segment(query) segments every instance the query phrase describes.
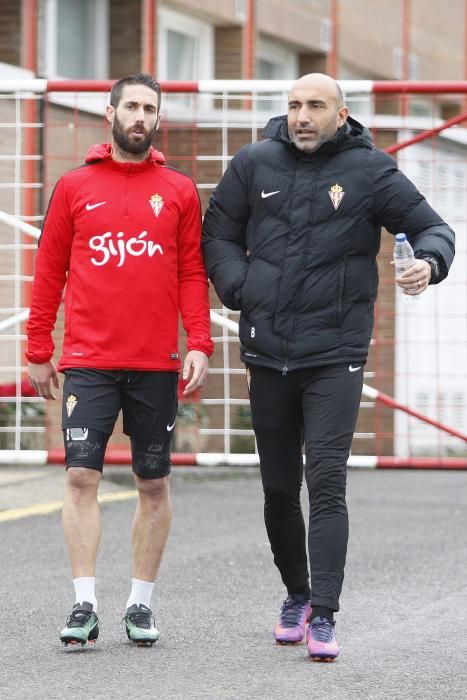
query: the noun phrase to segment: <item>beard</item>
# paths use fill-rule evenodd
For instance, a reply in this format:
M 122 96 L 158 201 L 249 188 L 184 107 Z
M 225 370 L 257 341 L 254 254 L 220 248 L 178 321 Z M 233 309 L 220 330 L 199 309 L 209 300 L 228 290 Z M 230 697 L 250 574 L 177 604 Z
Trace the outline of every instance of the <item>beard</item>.
M 293 129 L 289 129 L 288 133 L 290 141 L 294 144 L 296 148 L 303 152 L 308 153 L 312 153 L 316 151 L 320 146 L 331 138 L 326 136 L 320 136 L 314 141 L 310 143 L 305 141 L 301 141 L 294 133 Z
M 149 132 L 144 131 L 146 137 L 139 141 L 132 141 L 123 128 L 116 114 L 115 115 L 112 127 L 112 135 L 115 142 L 122 151 L 135 155 L 142 154 L 149 150 L 153 139 L 157 129 L 157 125 Z

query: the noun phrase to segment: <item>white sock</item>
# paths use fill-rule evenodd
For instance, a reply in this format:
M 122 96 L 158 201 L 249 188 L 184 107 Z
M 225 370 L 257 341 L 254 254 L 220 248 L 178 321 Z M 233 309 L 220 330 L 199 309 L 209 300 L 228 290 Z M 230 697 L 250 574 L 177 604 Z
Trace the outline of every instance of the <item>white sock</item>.
M 133 578 L 132 579 L 132 583 L 130 595 L 126 605 L 127 609 L 135 604 L 138 605 L 142 604 L 149 608 L 151 607 L 151 598 L 154 586 L 154 582 L 150 582 Z
M 95 577 L 78 577 L 73 580 L 76 598 L 75 603 L 90 602 L 93 606 L 94 612 L 97 612 L 97 601 L 95 593 Z

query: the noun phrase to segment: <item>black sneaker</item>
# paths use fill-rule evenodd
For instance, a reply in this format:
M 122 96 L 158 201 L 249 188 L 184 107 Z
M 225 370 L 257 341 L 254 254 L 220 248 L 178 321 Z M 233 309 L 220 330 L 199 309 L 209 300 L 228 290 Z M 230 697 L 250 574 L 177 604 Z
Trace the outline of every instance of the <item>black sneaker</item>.
M 67 619 L 65 628 L 60 632 L 60 639 L 65 645 L 72 644 L 80 644 L 84 647 L 87 642 L 91 643 L 97 640 L 99 633 L 99 625 L 97 616 L 94 612 L 92 603 L 87 602 L 77 603 L 73 606 L 72 613 Z
M 124 620 L 125 622 L 128 639 L 140 646 L 152 646 L 160 637 L 160 633 L 156 628 L 152 612 L 149 608 L 142 604 L 137 605 L 135 604 L 128 608 Z

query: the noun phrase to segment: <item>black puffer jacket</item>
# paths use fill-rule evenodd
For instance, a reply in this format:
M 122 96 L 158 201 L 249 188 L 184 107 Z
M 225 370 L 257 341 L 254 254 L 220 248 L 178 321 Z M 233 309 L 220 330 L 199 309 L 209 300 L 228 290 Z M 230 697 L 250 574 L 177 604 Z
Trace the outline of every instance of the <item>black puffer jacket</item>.
M 243 147 L 236 155 L 211 198 L 204 220 L 203 245 L 208 274 L 221 300 L 229 309 L 241 309 L 240 326 L 241 356 L 245 362 L 288 370 L 318 365 L 366 361 L 373 325 L 373 310 L 378 284 L 376 257 L 380 247 L 381 225 L 392 233 L 406 232 L 416 254 L 432 253 L 439 259 L 441 271 L 439 281 L 446 276 L 454 255 L 454 233 L 430 206 L 410 181 L 399 171 L 393 158 L 373 146 L 368 130 L 350 117 L 331 141 L 326 142 L 312 155 L 297 149 L 288 138 L 286 117 L 277 117 L 269 122 L 264 132 L 266 140 Z

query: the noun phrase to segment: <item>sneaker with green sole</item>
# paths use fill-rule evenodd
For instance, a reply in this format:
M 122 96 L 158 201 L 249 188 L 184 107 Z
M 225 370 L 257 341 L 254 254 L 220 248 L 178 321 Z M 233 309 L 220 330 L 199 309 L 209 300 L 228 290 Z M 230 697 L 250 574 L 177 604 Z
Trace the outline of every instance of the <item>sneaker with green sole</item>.
M 92 643 L 97 640 L 99 633 L 99 625 L 97 616 L 93 609 L 93 605 L 87 601 L 80 603 L 76 603 L 73 607 L 72 612 L 67 619 L 65 628 L 60 632 L 60 639 L 66 646 L 69 644 L 73 645 L 80 644 L 84 647 L 88 642 Z
M 128 608 L 124 620 L 125 622 L 127 635 L 129 640 L 135 643 L 139 646 L 152 646 L 160 637 L 160 633 L 155 626 L 155 622 L 150 609 L 142 604 L 137 605 L 135 604 Z

